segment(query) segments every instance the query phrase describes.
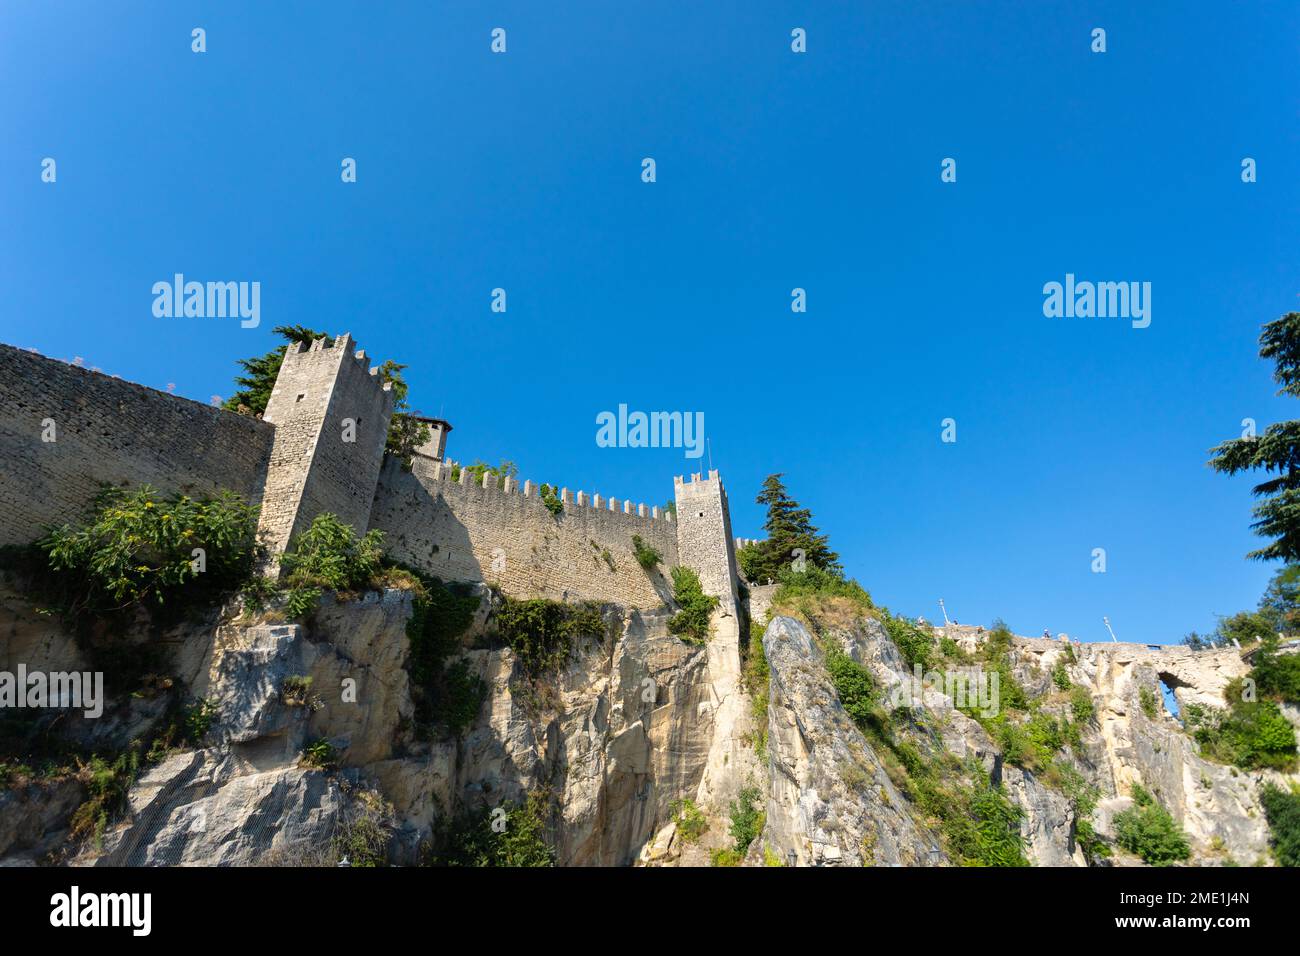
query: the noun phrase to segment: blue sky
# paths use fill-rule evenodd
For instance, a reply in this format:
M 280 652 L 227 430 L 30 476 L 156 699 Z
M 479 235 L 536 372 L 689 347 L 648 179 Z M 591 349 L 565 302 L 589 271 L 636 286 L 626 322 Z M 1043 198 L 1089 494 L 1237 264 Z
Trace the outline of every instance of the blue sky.
M 618 408 L 703 411 L 713 464 L 724 473 L 737 535 L 760 536 L 762 515 L 753 498 L 764 475 L 778 470 L 879 603 L 933 617 L 941 596 L 956 619 L 1104 640 L 1103 613 L 1122 639 L 1167 643 L 1255 602 L 1272 568 L 1247 561 L 1251 481 L 1212 474 L 1205 451 L 1252 417 L 1262 426 L 1300 411 L 1275 391 L 1254 344 L 1261 324 L 1300 306 L 1297 249 L 1300 7 L 1290 3 L 772 3 L 49 3 L 0 6 L 0 289 L 0 339 L 204 401 L 230 392 L 235 359 L 270 349 L 277 323 L 351 332 L 371 356 L 407 362 L 414 406 L 454 423 L 448 451 L 460 460 L 512 458 L 524 477 L 656 504 L 672 496 L 672 475 L 701 469 L 678 450 L 597 448 L 595 415 Z M 243 330 L 234 319 L 155 319 L 150 287 L 178 272 L 197 280 L 260 281 L 262 326 Z M 1082 279 L 1152 282 L 1152 323 L 1043 317 L 1042 285 L 1070 272 Z M 808 53 L 790 52 L 791 28 L 807 29 Z M 507 29 L 507 54 L 489 52 L 492 28 Z M 358 182 L 340 182 L 341 158 L 357 159 Z M 1092 28 L 1107 29 L 1107 53 L 1089 52 Z M 207 29 L 207 53 L 190 52 L 191 28 Z M 1240 161 L 1257 159 L 1259 182 L 1241 183 Z M 957 183 L 940 183 L 942 158 L 957 159 Z M 492 288 L 507 289 L 508 312 L 489 311 Z M 58 161 L 58 183 L 39 181 L 45 156 Z M 790 311 L 792 288 L 807 289 L 808 312 Z M 640 182 L 645 156 L 657 160 L 657 183 Z M 945 417 L 957 420 L 957 443 L 939 441 Z M 1095 547 L 1107 549 L 1107 573 L 1090 572 Z

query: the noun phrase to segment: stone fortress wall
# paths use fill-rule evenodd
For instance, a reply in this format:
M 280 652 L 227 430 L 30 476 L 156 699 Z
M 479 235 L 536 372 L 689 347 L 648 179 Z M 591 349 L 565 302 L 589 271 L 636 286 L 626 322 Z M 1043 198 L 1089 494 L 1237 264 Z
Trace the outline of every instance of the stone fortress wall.
M 679 562 L 677 527 L 669 514 L 616 499 L 561 489 L 557 492 L 565 511 L 554 516 L 540 498 L 538 485 L 486 474 L 481 484 L 464 468 L 453 482 L 451 463 L 417 456 L 409 473 L 393 458 L 384 463 L 369 525 L 384 531 L 389 552 L 397 559 L 446 580 L 488 581 L 509 595 L 618 602 L 644 608 L 660 605 L 672 588 L 666 576 L 669 568 Z M 663 557 L 657 569 L 645 571 L 633 556 L 633 534 Z
M 207 494 L 226 487 L 263 506 L 259 530 L 276 553 L 320 512 L 333 512 L 359 532 L 380 528 L 392 557 L 449 581 L 487 581 L 511 596 L 615 602 L 643 608 L 660 605 L 672 594 L 668 570 L 679 563 L 697 570 L 706 591 L 721 597 L 724 610 L 735 611 L 738 583 L 726 494 L 717 471 L 674 480 L 678 519 L 656 507 L 560 488 L 563 514 L 553 516 L 533 483 L 487 476 L 481 484 L 463 468 L 453 483 L 450 462 L 418 453 L 409 472 L 383 451 L 394 398 L 346 333 L 327 347 L 324 340 L 289 349 L 262 421 L 136 385 L 5 345 L 0 351 L 0 544 L 26 544 L 42 535 L 45 525 L 82 519 L 100 483 L 149 484 L 166 493 L 176 490 Z M 658 566 L 647 572 L 634 558 L 633 534 L 662 555 Z M 43 420 L 55 420 L 58 441 L 41 443 Z
M 210 494 L 226 488 L 259 503 L 276 428 L 272 425 L 0 343 L 0 545 L 25 545 L 43 536 L 47 527 L 82 520 L 101 483 L 136 486 L 148 484 L 162 491 Z

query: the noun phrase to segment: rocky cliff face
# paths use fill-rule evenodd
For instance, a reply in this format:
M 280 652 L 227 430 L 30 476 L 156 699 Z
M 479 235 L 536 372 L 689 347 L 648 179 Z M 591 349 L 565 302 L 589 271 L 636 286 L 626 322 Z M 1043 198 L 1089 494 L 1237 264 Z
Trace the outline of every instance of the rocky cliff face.
M 986 730 L 935 687 L 891 711 L 897 738 L 888 748 L 850 718 L 825 667 L 831 647 L 865 667 L 884 700 L 911 679 L 908 666 L 880 622 L 868 616 L 817 629 L 778 613 L 764 631 L 762 646 L 770 673 L 763 726 L 741 677 L 741 622 L 719 614 L 708 646 L 692 646 L 667 633 L 667 612 L 604 607 L 608 635 L 581 640 L 563 666 L 538 679 L 524 674 L 512 651 L 493 640 L 493 596 L 485 589 L 461 653 L 488 688 L 478 716 L 458 739 L 421 740 L 414 734 L 406 626 L 412 610 L 410 594 L 396 589 L 343 602 L 326 597 L 310 626 L 244 622 L 231 613 L 133 639 L 167 648 L 172 682 L 157 694 L 116 698 L 100 722 L 71 718 L 66 732 L 83 746 L 107 748 L 150 736 L 177 699 L 207 699 L 212 714 L 200 747 L 167 751 L 144 764 L 127 793 L 124 810 L 93 835 L 79 835 L 69 855 L 69 818 L 91 791 L 87 772 L 0 790 L 0 862 L 66 861 L 102 865 L 333 863 L 340 837 L 361 819 L 383 836 L 391 863 L 415 864 L 441 818 L 459 808 L 498 807 L 540 792 L 552 811 L 546 831 L 560 865 L 700 865 L 733 843 L 730 816 L 742 790 L 756 793 L 763 818 L 743 862 L 758 865 L 951 865 L 954 861 L 939 823 L 899 774 L 899 755 L 960 769 L 970 780 L 998 785 L 1019 811 L 1025 858 L 1034 865 L 1085 866 L 1074 799 L 1066 788 L 1009 760 Z M 1268 836 L 1254 776 L 1205 761 L 1172 716 L 1143 714 L 1137 690 L 1162 678 L 1185 701 L 1213 701 L 1245 667 L 1234 653 L 1066 644 L 1016 638 L 1010 651 L 1017 678 L 1050 714 L 1064 709 L 1048 675 L 1059 663 L 1093 703 L 1093 715 L 1061 759 L 1098 797 L 1088 817 L 1105 837 L 1136 780 L 1155 792 L 1187 831 L 1198 863 L 1265 860 Z M 70 669 L 85 666 L 78 643 L 11 593 L 5 595 L 1 665 Z M 951 629 L 943 636 L 974 650 L 984 638 L 978 628 Z M 309 743 L 328 740 L 334 756 L 321 767 L 303 757 Z M 681 826 L 685 806 L 699 811 L 695 827 Z

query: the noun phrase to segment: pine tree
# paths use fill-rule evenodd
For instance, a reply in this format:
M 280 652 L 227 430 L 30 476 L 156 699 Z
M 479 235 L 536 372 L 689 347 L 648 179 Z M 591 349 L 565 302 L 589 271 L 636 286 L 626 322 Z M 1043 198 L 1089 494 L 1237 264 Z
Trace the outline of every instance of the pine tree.
M 1248 556 L 1255 559 L 1281 559 L 1291 562 L 1300 560 L 1300 419 L 1271 424 L 1262 434 L 1225 441 L 1211 450 L 1210 466 L 1220 473 L 1233 474 L 1260 469 L 1278 475 L 1255 486 L 1252 493 L 1265 499 L 1255 506 L 1252 527 L 1259 536 L 1272 539 L 1267 547 L 1251 552 Z M 1275 362 L 1274 380 L 1281 385 L 1278 393 L 1300 398 L 1300 313 L 1292 312 L 1264 326 L 1260 338 L 1260 356 Z
M 758 495 L 756 501 L 767 506 L 767 518 L 764 526 L 767 533 L 766 540 L 759 542 L 745 570 L 750 580 L 776 580 L 783 570 L 789 570 L 801 554 L 806 564 L 837 575 L 842 572 L 838 555 L 829 549 L 827 536 L 820 534 L 812 522 L 811 510 L 801 507 L 788 493 L 781 479 L 781 472 L 765 478 L 762 492 Z
M 233 411 L 247 410 L 243 414 L 254 415 L 264 413 L 288 347 L 287 343 L 264 355 L 237 361 L 247 374 L 236 377 L 236 383 L 243 388 L 225 401 L 223 408 Z M 289 343 L 308 344 L 325 336 L 327 346 L 333 343 L 325 334 L 300 325 L 274 327 L 273 331 Z

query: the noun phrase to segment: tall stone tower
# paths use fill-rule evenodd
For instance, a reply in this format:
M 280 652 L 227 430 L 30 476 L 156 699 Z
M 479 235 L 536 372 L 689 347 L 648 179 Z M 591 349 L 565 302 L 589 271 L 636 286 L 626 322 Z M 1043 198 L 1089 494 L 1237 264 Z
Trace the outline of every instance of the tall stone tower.
M 263 494 L 259 530 L 273 554 L 285 551 L 293 535 L 305 529 L 318 514 L 331 511 L 360 534 L 366 531 L 395 400 L 390 385 L 380 380 L 377 368 L 369 368 L 364 351 L 352 352 L 353 340 L 346 332 L 327 347 L 324 337 L 307 345 L 291 344 L 286 354 L 263 418 L 276 427 Z
M 734 616 L 738 599 L 738 578 L 727 496 L 717 470 L 709 470 L 707 479 L 694 473 L 688 483 L 679 475 L 674 480 L 679 561 L 697 572 L 705 593 L 718 596 L 722 610 Z

